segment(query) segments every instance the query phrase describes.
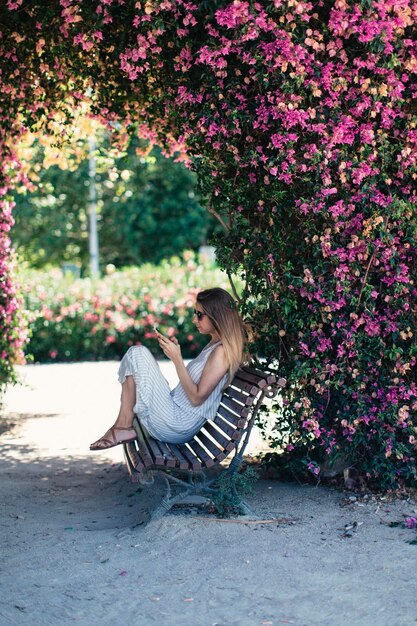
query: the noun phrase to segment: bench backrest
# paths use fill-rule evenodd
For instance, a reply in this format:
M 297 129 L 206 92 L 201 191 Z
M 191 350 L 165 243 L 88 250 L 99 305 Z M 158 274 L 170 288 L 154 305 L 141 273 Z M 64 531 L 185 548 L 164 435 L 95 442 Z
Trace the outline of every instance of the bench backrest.
M 286 383 L 285 379 L 277 377 L 273 374 L 245 366 L 238 370 L 232 382 L 224 391 L 214 419 L 207 420 L 191 441 L 184 444 L 174 444 L 161 442 L 154 439 L 145 431 L 139 420 L 135 419 L 134 423 L 137 433 L 137 440 L 124 444 L 125 455 L 132 478 L 134 474 L 148 468 L 162 467 L 189 470 L 198 470 L 214 466 L 226 458 L 232 450 L 239 449 L 239 455 L 243 453 L 258 411 L 265 397 L 273 398 L 280 387 L 284 387 Z M 243 435 L 245 439 L 241 442 Z
M 198 469 L 215 465 L 225 459 L 229 453 L 237 447 L 243 435 L 252 427 L 259 409 L 265 397 L 273 398 L 280 387 L 284 387 L 286 383 L 285 379 L 279 378 L 273 374 L 243 365 L 237 372 L 231 383 L 224 391 L 216 414 L 213 420 L 207 420 L 191 442 L 177 446 L 180 452 L 186 456 L 188 462 L 192 464 L 192 469 Z

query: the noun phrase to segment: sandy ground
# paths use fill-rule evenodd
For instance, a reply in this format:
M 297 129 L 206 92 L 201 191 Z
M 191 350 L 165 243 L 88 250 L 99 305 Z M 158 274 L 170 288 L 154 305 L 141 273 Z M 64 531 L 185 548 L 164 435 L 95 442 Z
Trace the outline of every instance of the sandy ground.
M 143 523 L 150 511 L 160 503 L 164 486 L 157 481 L 151 486 L 144 487 L 129 483 L 120 448 L 93 454 L 87 448 L 111 420 L 118 405 L 119 387 L 115 377 L 116 363 L 29 365 L 20 369 L 23 384 L 7 390 L 4 417 L 16 425 L 1 436 L 1 536 L 2 540 L 0 612 L 0 625 L 41 626 L 73 624 L 111 626 L 121 621 L 139 625 L 246 626 L 292 624 L 299 626 L 409 626 L 417 623 L 416 574 L 417 546 L 409 543 L 416 533 L 403 527 L 389 527 L 389 523 L 403 520 L 405 515 L 416 515 L 417 503 L 409 500 L 377 501 L 371 496 L 364 498 L 325 487 L 259 480 L 248 502 L 257 518 L 222 521 L 194 506 L 174 510 L 158 522 Z M 258 436 L 254 437 L 251 451 L 254 455 L 263 446 Z M 173 381 L 171 364 L 160 363 L 166 375 Z M 345 526 L 357 522 L 356 530 L 345 532 Z

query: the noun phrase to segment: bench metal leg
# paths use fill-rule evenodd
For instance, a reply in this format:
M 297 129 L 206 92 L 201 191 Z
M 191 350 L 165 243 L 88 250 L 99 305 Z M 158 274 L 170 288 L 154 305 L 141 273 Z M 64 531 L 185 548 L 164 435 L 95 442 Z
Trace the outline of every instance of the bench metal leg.
M 250 508 L 246 503 L 244 500 L 241 500 L 238 506 L 238 509 L 241 515 L 245 516 L 249 516 L 253 517 L 254 515 L 253 511 Z
M 177 495 L 172 498 L 169 479 L 166 477 L 164 477 L 167 487 L 167 491 L 165 496 L 162 500 L 159 506 L 152 512 L 151 516 L 151 520 L 155 521 L 162 518 L 167 512 L 169 512 L 174 505 L 180 502 L 188 495 L 189 495 L 190 489 L 184 491 Z
M 216 476 L 208 479 L 204 471 L 194 472 L 188 474 L 188 480 L 184 480 L 178 477 L 160 470 L 149 470 L 146 477 L 153 479 L 146 484 L 154 481 L 154 476 L 159 475 L 163 480 L 166 486 L 166 492 L 161 502 L 150 515 L 150 519 L 153 521 L 159 520 L 177 504 L 181 503 L 184 499 L 191 495 L 200 495 L 205 496 L 209 499 L 212 499 L 214 494 L 218 493 L 219 487 L 214 486 L 220 477 Z M 246 502 L 239 497 L 233 478 L 240 466 L 242 460 L 237 456 L 223 473 L 231 475 L 231 488 L 236 507 L 241 515 L 253 515 L 253 514 Z M 172 494 L 171 485 L 181 488 L 180 492 L 175 495 Z
M 225 469 L 221 476 L 214 478 L 207 484 L 205 489 L 207 493 L 213 495 L 219 493 L 221 489 L 220 487 L 211 487 L 211 485 L 224 477 L 230 477 L 230 485 L 229 487 L 233 502 L 233 508 L 238 511 L 241 515 L 245 515 L 253 517 L 253 513 L 248 505 L 241 497 L 238 492 L 236 484 L 236 478 L 243 459 L 243 454 L 237 450 L 227 469 Z
M 201 482 L 193 480 L 194 476 L 190 473 L 187 481 L 183 480 L 171 474 L 167 474 L 162 471 L 155 470 L 151 473 L 160 475 L 163 479 L 166 485 L 166 493 L 159 506 L 151 513 L 151 520 L 154 521 L 162 518 L 172 507 L 180 502 L 190 495 L 196 495 L 204 492 L 205 486 L 207 482 L 203 472 L 203 479 Z M 179 494 L 172 496 L 171 483 L 179 485 L 184 488 Z

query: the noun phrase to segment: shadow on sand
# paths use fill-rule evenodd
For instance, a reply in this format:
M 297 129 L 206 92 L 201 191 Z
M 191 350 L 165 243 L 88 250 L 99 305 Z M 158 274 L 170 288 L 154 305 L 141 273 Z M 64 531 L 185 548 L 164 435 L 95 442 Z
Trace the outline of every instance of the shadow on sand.
M 24 419 L 56 417 L 52 415 L 15 414 L 17 416 L 8 416 L 8 431 L 0 437 L 1 458 L 0 463 L 1 473 L 3 477 L 2 499 L 6 504 L 6 517 L 17 520 L 25 519 L 28 524 L 32 519 L 35 524 L 43 523 L 52 531 L 57 528 L 89 531 L 93 530 L 133 528 L 147 521 L 151 510 L 158 505 L 163 495 L 163 487 L 157 479 L 152 485 L 143 487 L 131 483 L 124 462 L 112 463 L 98 454 L 50 455 L 40 454 L 38 449 L 34 446 L 19 443 L 18 433 Z

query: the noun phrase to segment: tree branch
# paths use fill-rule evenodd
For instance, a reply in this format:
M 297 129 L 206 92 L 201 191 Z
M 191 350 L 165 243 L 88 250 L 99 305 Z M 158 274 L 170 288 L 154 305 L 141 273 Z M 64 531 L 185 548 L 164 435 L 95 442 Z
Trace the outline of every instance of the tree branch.
M 367 279 L 370 269 L 372 263 L 375 255 L 375 250 L 372 254 L 367 267 L 364 278 L 363 279 L 361 288 L 358 300 L 357 307 L 356 307 L 358 310 L 361 300 L 363 291 L 365 287 Z
M 232 279 L 230 272 L 227 269 L 226 271 L 227 275 L 235 298 L 240 304 L 242 301 L 238 294 Z
M 229 227 L 224 221 L 217 211 L 214 210 L 212 206 L 212 197 L 207 207 L 207 209 L 221 224 L 226 231 L 229 230 Z

